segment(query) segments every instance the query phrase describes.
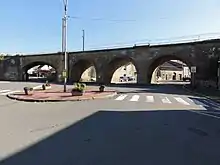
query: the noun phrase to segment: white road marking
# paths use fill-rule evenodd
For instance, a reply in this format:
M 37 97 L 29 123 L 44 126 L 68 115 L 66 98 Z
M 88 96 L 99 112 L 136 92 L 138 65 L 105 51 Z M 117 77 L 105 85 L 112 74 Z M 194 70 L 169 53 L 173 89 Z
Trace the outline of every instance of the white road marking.
M 3 93 L 11 91 L 12 90 L 0 90 L 0 93 Z
M 190 105 L 190 104 L 181 98 L 179 97 L 174 97 L 175 101 L 176 100 L 180 103 L 186 105 Z
M 132 96 L 133 97 L 129 100 L 133 102 L 135 101 L 138 101 L 140 96 L 139 95 L 136 95 Z
M 152 102 L 150 103 L 154 102 L 154 97 L 152 96 L 146 96 L 146 102 Z
M 203 113 L 198 111 L 190 110 L 186 110 L 190 112 L 199 114 L 205 116 L 212 117 L 218 119 L 220 119 L 220 117 L 218 116 L 213 115 L 205 113 Z
M 8 83 L 12 83 L 9 81 L 0 81 L 0 84 Z
M 188 98 L 190 101 L 199 106 L 205 107 L 209 107 L 209 106 L 200 101 L 199 101 L 196 99 L 192 99 Z
M 171 102 L 167 97 L 163 97 L 162 100 L 163 103 L 171 104 Z
M 18 91 L 12 91 L 4 93 L 1 93 L 0 95 L 6 95 L 18 92 L 22 92 L 20 91 L 16 90 Z
M 186 99 L 176 96 L 177 97 L 173 97 L 176 101 L 184 105 L 185 105 L 189 106 L 193 104 L 194 106 L 194 104 L 198 106 L 205 107 L 209 107 L 209 104 L 215 106 L 213 105 L 217 106 L 217 102 L 216 104 L 212 102 L 208 102 L 208 100 L 206 101 L 207 100 L 203 101 L 206 103 L 204 103 L 196 99 L 186 98 Z M 161 99 L 162 103 L 166 104 L 170 104 L 172 103 L 169 99 L 168 97 L 164 96 L 159 96 Z M 155 103 L 155 99 L 154 97 L 156 96 L 143 96 L 146 98 L 145 102 L 150 103 Z M 140 101 L 140 97 L 142 96 L 139 95 L 133 95 L 130 100 L 127 101 L 135 102 Z M 125 100 L 128 96 L 127 94 L 123 94 L 121 95 L 120 95 L 116 98 L 115 99 L 116 101 L 120 101 Z M 35 89 L 40 88 L 41 88 L 41 85 L 34 87 Z
M 38 85 L 38 86 L 33 87 L 33 89 L 41 89 L 42 87 L 42 85 Z
M 115 99 L 115 100 L 120 101 L 124 100 L 127 96 L 128 95 L 120 95 L 120 96 Z

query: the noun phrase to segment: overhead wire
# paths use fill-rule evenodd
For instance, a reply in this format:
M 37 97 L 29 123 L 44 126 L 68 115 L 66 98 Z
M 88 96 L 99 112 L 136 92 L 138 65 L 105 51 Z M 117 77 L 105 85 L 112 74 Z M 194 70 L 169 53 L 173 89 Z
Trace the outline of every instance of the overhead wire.
M 186 42 L 199 41 L 210 39 L 215 39 L 220 38 L 220 33 L 202 33 L 204 34 L 188 35 L 177 37 L 172 37 L 168 38 L 154 39 L 152 40 L 148 39 L 132 40 L 134 41 L 122 42 L 112 43 L 101 46 L 97 46 L 87 45 L 91 47 L 93 48 L 91 49 L 99 49 L 96 47 L 103 48 L 109 48 L 122 47 L 122 46 L 126 47 L 142 45 L 153 45 L 166 44 Z
M 173 43 L 178 43 L 182 41 L 183 42 L 198 41 L 202 39 L 203 36 L 205 40 L 205 36 L 216 36 L 214 37 L 207 37 L 207 39 L 213 39 L 218 38 L 220 37 L 220 33 L 202 33 L 204 34 L 187 35 L 175 37 L 166 38 L 148 39 L 139 39 L 131 41 L 125 42 L 121 42 L 109 44 L 105 46 L 97 46 L 100 47 L 110 47 L 111 44 L 113 47 L 118 47 L 121 45 L 125 45 L 129 46 L 133 45 L 152 45 L 165 44 L 172 43 L 173 40 L 175 42 Z M 109 22 L 121 23 L 126 22 L 136 22 L 141 20 L 129 19 L 116 19 L 98 18 L 88 18 L 76 16 L 68 16 L 68 18 L 80 20 L 100 21 Z M 167 19 L 166 17 L 162 17 L 158 19 Z M 219 37 L 216 37 L 217 36 Z
M 98 21 L 113 22 L 135 22 L 138 20 L 126 19 L 113 19 L 99 18 L 87 18 L 75 16 L 68 16 L 68 18 L 81 20 L 85 20 Z

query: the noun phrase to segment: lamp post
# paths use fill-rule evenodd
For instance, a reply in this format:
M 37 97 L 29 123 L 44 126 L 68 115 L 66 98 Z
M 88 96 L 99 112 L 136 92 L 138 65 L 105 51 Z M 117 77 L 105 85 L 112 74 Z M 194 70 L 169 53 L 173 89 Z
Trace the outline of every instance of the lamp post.
M 184 70 L 184 68 L 185 70 L 184 65 L 182 61 L 182 75 L 181 80 L 185 80 L 182 78 L 184 78 L 184 74 L 185 74 Z
M 62 19 L 62 54 L 64 54 L 64 69 L 63 73 L 64 79 L 64 92 L 66 92 L 67 75 L 67 10 L 68 0 L 63 0 L 64 8 L 64 15 Z
M 83 41 L 82 45 L 83 52 L 85 49 L 85 30 L 83 28 L 82 33 L 83 31 L 82 40 L 83 38 L 82 43 Z
M 217 88 L 219 91 L 220 87 L 220 59 L 218 59 L 218 63 L 217 74 Z

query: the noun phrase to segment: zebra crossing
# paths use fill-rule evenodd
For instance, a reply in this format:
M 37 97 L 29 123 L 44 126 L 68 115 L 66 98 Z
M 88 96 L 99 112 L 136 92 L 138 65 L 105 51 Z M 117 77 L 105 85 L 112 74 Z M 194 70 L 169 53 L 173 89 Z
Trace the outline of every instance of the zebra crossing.
M 170 96 L 158 95 L 154 96 L 150 95 L 140 95 L 136 94 L 132 95 L 124 94 L 120 94 L 122 95 L 118 95 L 113 99 L 116 101 L 122 101 L 137 102 L 154 103 L 160 103 L 169 105 L 170 104 L 174 104 L 178 103 L 182 105 L 188 106 L 193 105 L 195 105 L 203 107 L 211 107 L 220 108 L 220 104 L 210 100 L 202 98 L 191 98 L 184 96 Z

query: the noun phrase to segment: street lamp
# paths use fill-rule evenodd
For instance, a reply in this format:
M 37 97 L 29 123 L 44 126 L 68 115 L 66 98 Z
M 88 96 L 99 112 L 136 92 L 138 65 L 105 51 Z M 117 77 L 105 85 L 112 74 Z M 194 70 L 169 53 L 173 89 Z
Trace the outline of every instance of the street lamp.
M 85 30 L 84 29 L 82 30 L 83 34 L 82 36 L 83 42 L 82 40 L 83 44 L 82 42 L 83 52 L 85 49 Z
M 66 92 L 67 75 L 67 10 L 68 0 L 63 0 L 64 8 L 64 15 L 62 19 L 62 55 L 64 52 L 64 69 L 63 73 L 64 79 L 64 92 Z
M 217 89 L 220 89 L 220 58 L 218 61 L 217 75 Z

